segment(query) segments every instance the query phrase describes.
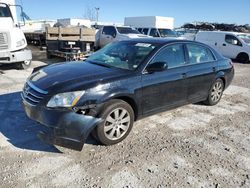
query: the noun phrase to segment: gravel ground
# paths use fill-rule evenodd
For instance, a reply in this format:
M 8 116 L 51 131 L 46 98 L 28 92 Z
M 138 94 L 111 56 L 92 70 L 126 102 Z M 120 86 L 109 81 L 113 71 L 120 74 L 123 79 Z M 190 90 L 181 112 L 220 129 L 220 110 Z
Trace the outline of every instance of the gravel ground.
M 116 188 L 123 187 L 250 187 L 250 84 L 249 80 L 250 64 L 241 64 L 235 63 L 235 78 L 231 86 L 226 90 L 222 99 L 218 105 L 210 107 L 199 104 L 189 105 L 170 111 L 149 117 L 135 123 L 134 127 L 127 139 L 116 145 L 107 147 L 98 145 L 93 138 L 89 138 L 82 151 L 78 152 L 63 148 L 48 145 L 38 140 L 36 134 L 41 126 L 27 118 L 21 107 L 20 100 L 20 91 L 25 81 L 30 74 L 33 68 L 45 64 L 39 61 L 35 61 L 30 69 L 21 71 L 0 66 L 0 187 L 112 187 Z

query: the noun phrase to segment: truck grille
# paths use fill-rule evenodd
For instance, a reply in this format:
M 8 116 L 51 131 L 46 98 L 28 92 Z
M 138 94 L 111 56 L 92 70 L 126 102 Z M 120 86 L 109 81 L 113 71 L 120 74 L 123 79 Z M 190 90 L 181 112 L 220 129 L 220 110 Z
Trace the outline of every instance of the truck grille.
M 31 83 L 30 82 L 26 82 L 26 83 L 21 94 L 23 100 L 27 102 L 29 104 L 33 106 L 35 106 L 39 104 L 43 99 L 47 93 L 47 92 L 40 89 L 35 86 Z
M 0 33 L 0 50 L 3 50 L 8 49 L 8 40 L 7 33 Z

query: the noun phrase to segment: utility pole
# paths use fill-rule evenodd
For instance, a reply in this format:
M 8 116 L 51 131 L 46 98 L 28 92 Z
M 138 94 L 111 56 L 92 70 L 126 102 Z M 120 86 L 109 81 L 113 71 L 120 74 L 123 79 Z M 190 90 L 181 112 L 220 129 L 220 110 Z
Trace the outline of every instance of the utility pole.
M 99 12 L 100 8 L 99 7 L 95 7 L 96 13 L 96 20 L 97 24 L 99 20 Z

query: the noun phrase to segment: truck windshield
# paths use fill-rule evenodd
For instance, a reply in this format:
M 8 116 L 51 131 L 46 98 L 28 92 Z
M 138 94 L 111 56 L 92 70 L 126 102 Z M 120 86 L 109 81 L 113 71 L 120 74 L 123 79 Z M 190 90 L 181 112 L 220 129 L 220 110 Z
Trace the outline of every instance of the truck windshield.
M 9 8 L 6 4 L 0 3 L 0 17 L 12 17 L 11 13 Z
M 174 31 L 170 29 L 158 29 L 159 33 L 160 33 L 161 37 L 178 37 L 178 34 Z
M 143 61 L 153 50 L 156 46 L 153 44 L 148 43 L 132 42 L 117 42 L 109 44 L 89 57 L 86 61 L 90 63 L 100 65 L 98 66 L 113 67 L 128 70 L 135 70 Z
M 128 27 L 117 27 L 118 32 L 121 34 L 142 34 L 140 32 L 135 29 Z
M 250 45 L 250 34 L 241 34 L 237 36 L 240 37 L 246 44 Z

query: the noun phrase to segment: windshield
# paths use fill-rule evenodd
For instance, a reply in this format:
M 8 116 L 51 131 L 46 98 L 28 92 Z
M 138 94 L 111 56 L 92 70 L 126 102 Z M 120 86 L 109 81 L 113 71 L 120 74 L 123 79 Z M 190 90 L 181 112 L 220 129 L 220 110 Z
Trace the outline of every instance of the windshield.
M 140 34 L 140 32 L 139 32 L 135 29 L 128 27 L 117 27 L 118 32 L 121 34 Z
M 247 43 L 249 46 L 250 44 L 250 34 L 241 34 L 236 36 L 240 37 L 245 43 Z
M 174 31 L 170 29 L 158 29 L 159 33 L 160 33 L 161 37 L 178 37 L 178 34 Z
M 148 43 L 126 42 L 117 42 L 109 44 L 89 57 L 86 61 L 91 62 L 89 63 L 97 64 L 101 66 L 112 67 L 119 68 L 127 70 L 135 70 L 143 61 L 153 50 L 156 46 L 152 44 Z
M 0 17 L 12 17 L 11 13 L 9 8 L 6 4 L 0 3 Z

